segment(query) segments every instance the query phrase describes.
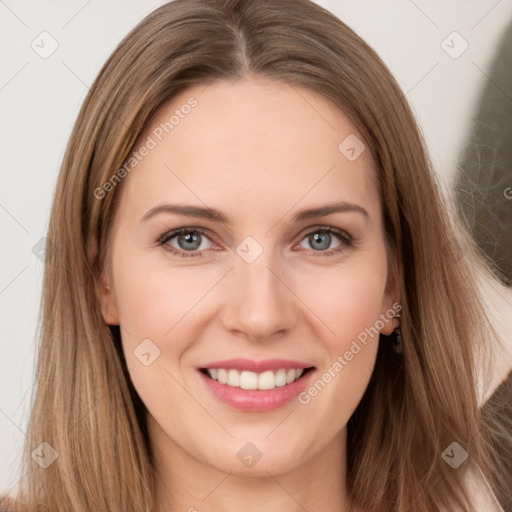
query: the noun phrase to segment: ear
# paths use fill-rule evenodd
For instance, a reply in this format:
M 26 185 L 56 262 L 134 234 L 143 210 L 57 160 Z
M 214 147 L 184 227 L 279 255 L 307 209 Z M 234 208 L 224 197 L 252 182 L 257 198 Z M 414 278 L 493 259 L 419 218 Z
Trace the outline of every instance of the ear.
M 392 263 L 390 272 L 388 276 L 388 280 L 383 297 L 381 316 L 384 320 L 384 326 L 380 332 L 386 335 L 392 334 L 395 328 L 399 326 L 399 319 L 394 317 L 401 311 L 402 307 L 401 305 L 398 268 L 395 261 Z
M 102 315 L 105 322 L 109 325 L 119 325 L 118 313 L 115 296 L 107 277 L 104 272 L 103 272 L 100 278 L 99 289 L 101 303 Z

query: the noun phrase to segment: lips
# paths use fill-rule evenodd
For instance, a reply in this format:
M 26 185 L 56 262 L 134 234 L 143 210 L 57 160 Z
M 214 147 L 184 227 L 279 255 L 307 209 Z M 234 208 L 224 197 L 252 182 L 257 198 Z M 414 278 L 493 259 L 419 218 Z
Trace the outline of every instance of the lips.
M 223 402 L 235 408 L 246 411 L 265 411 L 277 408 L 289 401 L 303 389 L 315 367 L 301 362 L 289 360 L 277 359 L 256 361 L 247 359 L 233 359 L 210 363 L 198 369 L 211 392 Z

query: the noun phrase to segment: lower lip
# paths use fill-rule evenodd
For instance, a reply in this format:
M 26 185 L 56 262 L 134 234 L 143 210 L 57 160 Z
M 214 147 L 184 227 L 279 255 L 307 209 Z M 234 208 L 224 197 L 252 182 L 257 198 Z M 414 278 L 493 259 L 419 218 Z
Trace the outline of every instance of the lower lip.
M 199 373 L 214 396 L 224 403 L 232 407 L 242 411 L 262 412 L 274 410 L 281 407 L 290 401 L 300 393 L 306 386 L 315 370 L 310 370 L 302 377 L 292 383 L 269 390 L 247 390 L 222 384 L 199 371 Z

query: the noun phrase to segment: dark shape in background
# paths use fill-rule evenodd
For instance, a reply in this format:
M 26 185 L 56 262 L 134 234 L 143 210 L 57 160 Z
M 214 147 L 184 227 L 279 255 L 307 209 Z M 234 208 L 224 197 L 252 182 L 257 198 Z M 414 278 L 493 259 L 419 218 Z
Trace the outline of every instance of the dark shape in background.
M 506 287 L 511 286 L 512 280 L 512 23 L 506 30 L 502 38 L 480 99 L 466 146 L 461 150 L 455 186 L 457 209 L 478 245 L 482 250 L 495 274 Z M 497 497 L 505 512 L 512 512 L 512 371 L 482 408 L 482 414 L 487 422 L 492 422 L 496 441 L 505 463 L 506 475 L 494 475 L 503 481 L 503 489 L 509 489 L 508 493 L 495 489 Z
M 458 211 L 481 249 L 487 257 L 494 272 L 505 286 L 510 286 L 512 279 L 512 23 L 504 33 L 481 96 L 467 143 L 460 153 L 455 187 Z

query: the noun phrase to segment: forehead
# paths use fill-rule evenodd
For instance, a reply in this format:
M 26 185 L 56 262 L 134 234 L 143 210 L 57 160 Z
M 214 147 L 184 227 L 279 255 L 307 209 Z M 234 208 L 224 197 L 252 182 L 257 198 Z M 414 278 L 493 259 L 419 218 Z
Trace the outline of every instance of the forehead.
M 195 85 L 181 92 L 166 102 L 153 117 L 133 148 L 135 152 L 146 145 L 149 149 L 134 164 L 125 184 L 131 204 L 177 199 L 197 204 L 201 202 L 223 204 L 249 208 L 260 206 L 288 209 L 299 201 L 314 204 L 322 201 L 343 199 L 368 203 L 376 200 L 375 173 L 370 153 L 364 148 L 362 138 L 348 119 L 333 103 L 315 92 L 282 82 L 252 77 L 233 82 L 217 80 L 208 85 Z M 345 150 L 353 148 L 361 155 L 355 159 Z

